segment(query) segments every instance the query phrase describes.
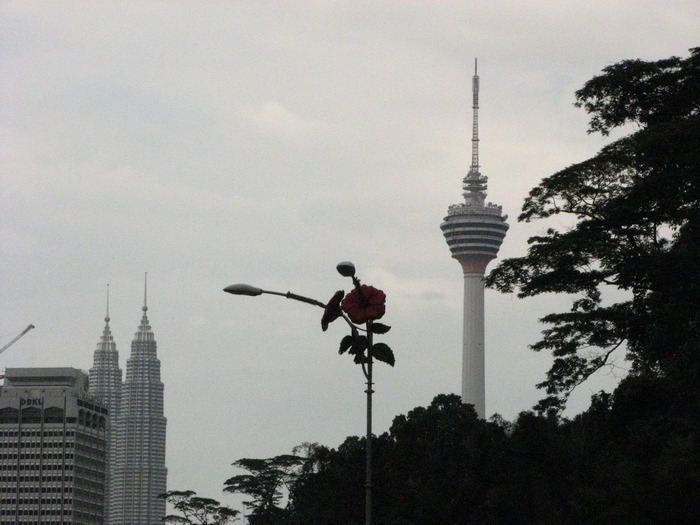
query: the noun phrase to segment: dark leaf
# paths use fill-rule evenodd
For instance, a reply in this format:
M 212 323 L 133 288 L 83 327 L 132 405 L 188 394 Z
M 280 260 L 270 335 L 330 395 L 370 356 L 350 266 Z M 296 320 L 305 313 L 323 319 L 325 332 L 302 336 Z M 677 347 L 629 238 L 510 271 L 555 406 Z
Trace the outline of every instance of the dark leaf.
M 346 335 L 341 341 L 339 349 L 339 354 L 342 354 L 341 355 L 347 351 L 352 345 L 354 340 L 352 335 Z
M 391 328 L 390 326 L 380 323 L 373 323 L 372 326 L 372 333 L 379 334 L 383 334 L 388 332 Z
M 366 336 L 362 335 L 356 335 L 353 339 L 352 345 L 349 351 L 350 354 L 355 355 L 361 355 L 368 346 L 368 340 Z
M 395 359 L 394 354 L 390 347 L 383 343 L 377 343 L 372 346 L 371 350 L 371 354 L 374 358 L 378 360 L 386 363 L 393 367 L 395 363 Z
M 365 358 L 363 353 L 356 353 L 354 357 L 354 363 L 359 364 L 366 362 L 366 358 Z

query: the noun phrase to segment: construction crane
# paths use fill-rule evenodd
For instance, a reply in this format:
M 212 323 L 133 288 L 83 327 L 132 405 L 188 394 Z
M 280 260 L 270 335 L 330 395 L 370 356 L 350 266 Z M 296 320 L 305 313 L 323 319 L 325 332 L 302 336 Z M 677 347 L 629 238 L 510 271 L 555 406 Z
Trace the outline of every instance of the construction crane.
M 35 326 L 31 324 L 28 327 L 23 330 L 20 334 L 15 337 L 0 349 L 0 354 L 2 353 L 13 344 L 31 330 L 35 328 Z

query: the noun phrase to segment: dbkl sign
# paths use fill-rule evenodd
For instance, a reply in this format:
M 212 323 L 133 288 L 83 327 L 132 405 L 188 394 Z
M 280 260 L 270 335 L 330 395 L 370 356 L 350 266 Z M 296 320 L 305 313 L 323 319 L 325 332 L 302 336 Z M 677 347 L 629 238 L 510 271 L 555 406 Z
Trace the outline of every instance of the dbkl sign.
M 43 403 L 44 399 L 42 398 L 20 398 L 20 405 L 21 407 L 26 406 L 43 406 Z

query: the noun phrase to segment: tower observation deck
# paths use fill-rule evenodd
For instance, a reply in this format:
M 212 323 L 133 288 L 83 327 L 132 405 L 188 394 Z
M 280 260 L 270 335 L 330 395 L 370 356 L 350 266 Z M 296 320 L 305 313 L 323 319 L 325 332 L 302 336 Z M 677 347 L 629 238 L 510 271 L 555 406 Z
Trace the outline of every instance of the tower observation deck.
M 463 191 L 464 203 L 449 206 L 447 215 L 441 225 L 442 230 L 453 258 L 461 264 L 464 276 L 463 360 L 462 369 L 462 397 L 464 402 L 473 404 L 479 417 L 485 417 L 484 287 L 483 278 L 488 263 L 496 257 L 509 226 L 506 222 L 507 216 L 503 215 L 501 206 L 486 202 L 487 186 L 488 178 L 480 173 L 478 145 L 479 78 L 475 59 L 475 73 L 472 79 L 473 101 L 472 161 L 469 171 L 463 180 Z

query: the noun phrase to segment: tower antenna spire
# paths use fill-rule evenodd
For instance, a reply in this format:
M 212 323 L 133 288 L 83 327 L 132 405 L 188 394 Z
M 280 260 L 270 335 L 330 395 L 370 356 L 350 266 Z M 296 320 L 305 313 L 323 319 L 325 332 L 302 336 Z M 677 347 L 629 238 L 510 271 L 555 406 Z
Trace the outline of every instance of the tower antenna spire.
M 109 311 L 109 294 L 110 290 L 109 288 L 110 286 L 108 282 L 107 284 L 107 291 L 106 310 L 106 314 L 105 321 L 108 322 L 109 322 L 110 318 Z
M 147 272 L 145 272 L 144 281 L 144 303 L 143 310 L 144 312 L 147 311 Z
M 472 150 L 472 157 L 470 169 L 470 173 L 479 173 L 479 156 L 478 147 L 479 143 L 478 132 L 478 120 L 479 98 L 479 79 L 477 67 L 477 58 L 475 58 L 474 65 L 475 66 L 474 75 L 472 78 L 473 104 L 473 117 Z

